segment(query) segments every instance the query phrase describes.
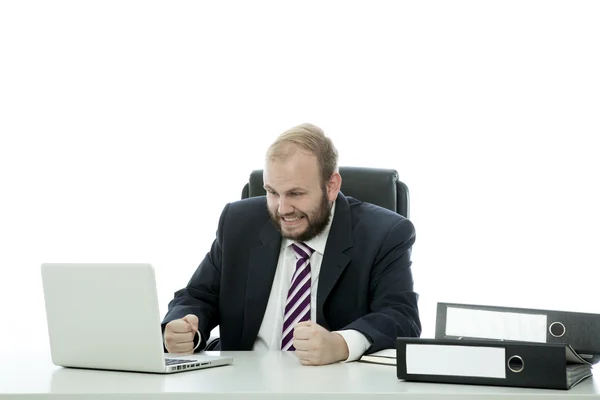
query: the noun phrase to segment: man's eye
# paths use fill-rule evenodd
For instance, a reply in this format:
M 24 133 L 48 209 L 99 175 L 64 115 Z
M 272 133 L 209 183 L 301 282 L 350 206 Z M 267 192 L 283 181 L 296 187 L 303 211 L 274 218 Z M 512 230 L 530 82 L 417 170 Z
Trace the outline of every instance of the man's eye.
M 295 192 L 291 192 L 290 195 L 294 197 L 300 196 L 301 194 L 302 193 Z

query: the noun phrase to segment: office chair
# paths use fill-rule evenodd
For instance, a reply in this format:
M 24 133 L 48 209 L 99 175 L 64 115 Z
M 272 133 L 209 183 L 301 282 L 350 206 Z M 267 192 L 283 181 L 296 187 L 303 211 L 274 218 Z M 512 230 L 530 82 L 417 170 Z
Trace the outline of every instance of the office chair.
M 390 169 L 386 169 L 355 167 L 339 167 L 339 172 L 342 178 L 341 190 L 344 195 L 353 197 L 359 200 L 377 205 L 386 208 L 403 216 L 409 218 L 410 205 L 409 200 L 409 191 L 407 185 L 399 180 L 397 171 Z M 249 182 L 243 187 L 241 199 L 266 195 L 266 191 L 263 187 L 263 170 L 253 170 L 250 175 Z M 221 340 L 217 337 L 210 337 L 205 350 L 218 350 Z
M 359 200 L 377 205 L 395 212 L 409 219 L 410 204 L 409 201 L 409 191 L 407 185 L 399 180 L 397 171 L 392 169 L 387 169 L 356 167 L 339 167 L 339 172 L 342 178 L 341 190 L 344 195 L 353 197 Z M 266 192 L 263 187 L 263 170 L 254 170 L 250 175 L 249 181 L 244 187 L 242 191 L 242 199 L 259 196 L 266 195 Z

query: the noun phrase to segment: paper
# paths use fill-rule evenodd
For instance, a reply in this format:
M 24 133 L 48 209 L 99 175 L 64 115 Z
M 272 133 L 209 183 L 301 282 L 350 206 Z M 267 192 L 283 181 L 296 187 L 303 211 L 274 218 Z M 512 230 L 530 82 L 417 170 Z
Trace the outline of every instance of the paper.
M 368 355 L 370 356 L 383 357 L 389 358 L 393 358 L 395 359 L 397 355 L 397 350 L 395 349 L 386 349 L 379 351 Z
M 363 355 L 360 359 L 360 361 L 379 364 L 396 365 L 396 357 L 397 351 L 394 349 L 386 349 L 367 355 Z

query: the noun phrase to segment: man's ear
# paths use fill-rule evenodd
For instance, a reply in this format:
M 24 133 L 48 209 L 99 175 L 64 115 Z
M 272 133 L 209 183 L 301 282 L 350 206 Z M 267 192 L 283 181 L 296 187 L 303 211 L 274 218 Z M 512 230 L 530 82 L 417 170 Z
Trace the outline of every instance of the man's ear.
M 341 187 L 342 180 L 341 176 L 338 172 L 334 172 L 331 176 L 327 184 L 327 195 L 328 199 L 330 202 L 334 202 L 336 200 Z

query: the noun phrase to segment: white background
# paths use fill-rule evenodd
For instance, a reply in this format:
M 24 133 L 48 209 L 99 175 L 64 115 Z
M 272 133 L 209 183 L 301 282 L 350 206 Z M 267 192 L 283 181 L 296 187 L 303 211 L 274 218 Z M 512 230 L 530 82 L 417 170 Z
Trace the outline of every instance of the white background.
M 436 301 L 446 301 L 600 312 L 596 287 L 600 217 L 598 137 L 600 122 L 600 3 L 593 1 L 233 1 L 54 1 L 2 1 L 0 12 L 0 344 L 13 350 L 48 348 L 39 266 L 43 262 L 150 262 L 156 266 L 162 315 L 174 291 L 184 286 L 211 245 L 224 204 L 237 200 L 251 170 L 263 167 L 264 150 L 279 133 L 301 122 L 311 122 L 322 127 L 338 147 L 341 165 L 395 168 L 411 191 L 411 217 L 417 229 L 413 269 L 425 336 L 434 336 Z

